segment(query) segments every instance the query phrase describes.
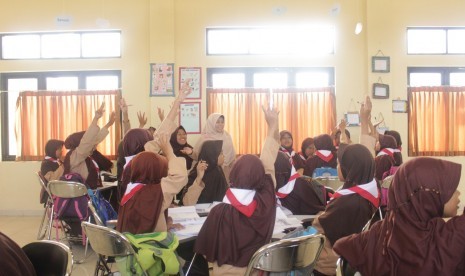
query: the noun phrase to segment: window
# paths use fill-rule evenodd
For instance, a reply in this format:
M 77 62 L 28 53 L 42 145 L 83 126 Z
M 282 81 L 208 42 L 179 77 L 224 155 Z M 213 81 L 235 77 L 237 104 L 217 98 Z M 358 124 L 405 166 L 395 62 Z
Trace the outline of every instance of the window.
M 292 132 L 294 137 L 294 149 L 299 149 L 302 141 L 306 138 L 323 133 L 330 133 L 335 126 L 336 121 L 334 83 L 334 68 L 207 68 L 207 113 L 218 112 L 225 115 L 225 129 L 229 131 L 232 137 L 236 150 L 239 154 L 252 153 L 259 153 L 266 133 L 266 125 L 261 107 L 271 105 L 277 107 L 280 112 L 280 129 L 286 129 Z M 309 118 L 318 118 L 310 123 Z
M 83 31 L 81 32 L 28 33 L 0 34 L 2 55 L 0 59 L 41 59 L 64 58 L 96 58 L 121 57 L 121 31 Z
M 465 28 L 453 27 L 412 27 L 407 29 L 407 43 L 408 47 L 407 54 L 465 54 Z
M 409 89 L 408 87 L 409 107 L 409 124 L 408 128 L 409 138 L 409 156 L 448 156 L 465 155 L 465 145 L 463 142 L 465 138 L 465 116 L 463 116 L 465 103 L 465 68 L 445 67 L 432 68 L 414 67 L 409 67 L 408 71 Z
M 291 55 L 318 56 L 330 54 L 334 54 L 335 28 L 331 26 L 294 27 L 283 27 L 267 28 L 263 27 L 249 28 L 207 28 L 206 32 L 207 42 L 207 55 Z
M 84 71 L 62 72 L 40 72 L 18 73 L 4 73 L 0 74 L 1 86 L 1 90 L 6 92 L 2 93 L 2 130 L 2 160 L 15 160 L 18 146 L 15 135 L 16 115 L 16 109 L 17 101 L 20 91 L 38 91 L 42 90 L 53 91 L 74 91 L 78 93 L 83 90 L 114 90 L 120 87 L 121 71 L 106 70 L 104 71 Z M 47 123 L 37 120 L 38 124 L 43 123 Z M 65 120 L 67 118 L 59 118 Z

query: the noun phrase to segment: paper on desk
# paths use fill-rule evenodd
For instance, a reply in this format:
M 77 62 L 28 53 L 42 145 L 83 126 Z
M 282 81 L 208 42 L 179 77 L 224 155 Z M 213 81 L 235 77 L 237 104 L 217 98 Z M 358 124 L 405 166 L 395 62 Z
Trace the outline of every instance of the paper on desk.
M 173 219 L 173 223 L 181 223 L 185 221 L 192 220 L 196 220 L 194 219 L 200 218 L 196 211 L 195 206 L 184 206 L 182 207 L 168 208 L 168 216 L 172 218 Z
M 222 202 L 219 202 L 216 201 L 212 203 L 205 203 L 197 204 L 196 203 L 195 208 L 198 213 L 209 213 L 212 208 Z
M 277 207 L 276 217 L 274 229 L 273 234 L 281 233 L 287 228 L 295 227 L 299 227 L 302 226 L 302 222 L 299 219 L 295 218 L 291 218 L 287 217 L 281 209 L 282 208 Z
M 174 231 L 174 232 L 176 235 L 185 236 L 197 236 L 201 229 L 203 224 L 193 224 L 191 225 L 186 225 L 184 229 L 182 229 Z

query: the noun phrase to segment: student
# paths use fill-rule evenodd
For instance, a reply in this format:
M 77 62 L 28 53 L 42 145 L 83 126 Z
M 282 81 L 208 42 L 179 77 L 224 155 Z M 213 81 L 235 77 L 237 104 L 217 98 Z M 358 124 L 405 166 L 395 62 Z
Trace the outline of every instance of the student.
M 274 165 L 275 166 L 276 188 L 276 194 L 281 205 L 291 211 L 295 215 L 313 215 L 325 209 L 326 201 L 327 201 L 325 187 L 306 177 L 300 177 L 300 175 L 289 161 L 288 157 L 283 152 L 279 152 Z
M 315 155 L 306 160 L 306 164 L 304 170 L 304 175 L 312 177 L 313 173 L 316 168 L 326 167 L 337 168 L 337 163 L 336 150 L 332 142 L 330 135 L 326 134 L 318 136 L 314 138 L 314 142 L 316 150 Z
M 303 173 L 305 166 L 306 160 L 314 155 L 316 149 L 315 148 L 314 142 L 313 138 L 310 138 L 310 137 L 303 140 L 301 146 L 301 151 L 294 155 L 292 159 L 294 167 L 300 175 L 303 175 Z
M 349 264 L 363 275 L 462 275 L 465 250 L 465 215 L 456 216 L 459 202 L 458 198 L 460 194 L 457 190 L 461 174 L 461 165 L 448 161 L 424 157 L 420 157 L 410 160 L 402 165 L 396 173 L 389 191 L 389 201 L 387 217 L 371 226 L 370 230 L 343 238 L 337 241 L 334 247 L 335 252 L 348 260 Z M 442 218 L 453 217 L 446 221 Z
M 0 272 L 1 275 L 16 276 L 24 276 L 22 275 L 35 276 L 36 273 L 33 265 L 27 256 L 18 244 L 4 234 L 0 232 Z
M 338 239 L 356 233 L 360 232 L 372 216 L 379 204 L 380 196 L 377 183 L 374 178 L 375 164 L 370 152 L 365 146 L 358 144 L 345 145 L 341 143 L 338 155 L 339 162 L 338 171 L 339 179 L 344 182 L 343 188 L 334 194 L 333 197 L 326 207 L 325 212 L 320 215 L 313 221 L 312 226 L 325 236 L 325 240 L 324 247 L 322 251 L 315 267 L 314 275 L 335 275 L 337 257 L 332 251 L 332 247 Z
M 285 153 L 287 155 L 289 159 L 293 157 L 295 154 L 295 152 L 293 148 L 293 138 L 292 133 L 286 130 L 283 130 L 279 133 L 280 137 L 280 151 Z
M 179 126 L 171 135 L 170 139 L 170 143 L 173 149 L 174 154 L 178 157 L 182 157 L 185 158 L 186 162 L 186 166 L 187 170 L 190 170 L 192 166 L 193 158 L 192 160 L 193 147 L 187 143 L 187 136 L 185 128 L 183 126 Z
M 384 179 L 384 174 L 390 171 L 391 167 L 396 166 L 396 159 L 399 160 L 398 155 L 400 155 L 393 150 L 397 148 L 397 145 L 394 137 L 387 135 L 379 135 L 379 151 L 375 159 L 376 166 L 376 170 L 375 177 L 380 181 Z
M 96 147 L 109 133 L 108 128 L 112 126 L 115 120 L 115 112 L 111 113 L 109 120 L 105 126 L 101 128 L 97 125 L 98 120 L 103 116 L 105 105 L 103 102 L 99 109 L 95 113 L 95 115 L 87 131 L 77 132 L 68 136 L 64 144 L 69 151 L 66 155 L 64 162 L 64 174 L 71 173 L 71 172 L 80 174 L 89 188 L 94 189 L 102 186 L 99 171 L 102 169 L 106 170 L 111 168 L 112 163 L 102 155 L 94 153 Z M 97 161 L 96 158 L 102 159 Z
M 252 256 L 260 247 L 270 242 L 273 231 L 276 213 L 275 200 L 275 190 L 274 168 L 273 164 L 279 148 L 278 137 L 278 112 L 274 110 L 265 110 L 265 117 L 268 124 L 268 136 L 265 141 L 260 158 L 254 155 L 244 155 L 238 159 L 231 172 L 231 186 L 221 203 L 212 208 L 198 235 L 195 245 L 195 251 L 207 258 L 205 259 L 213 264 L 212 275 L 243 275 Z
M 230 178 L 229 177 L 229 173 L 233 165 L 234 161 L 236 157 L 236 153 L 234 147 L 231 136 L 228 132 L 224 130 L 225 120 L 224 115 L 217 113 L 211 113 L 207 119 L 207 123 L 202 132 L 202 134 L 198 141 L 194 147 L 194 151 L 192 157 L 195 160 L 199 161 L 199 153 L 201 149 L 204 142 L 208 140 L 222 140 L 223 142 L 222 150 L 224 155 L 224 162 L 222 166 L 226 179 Z
M 395 155 L 395 158 L 396 166 L 400 166 L 403 162 L 402 153 L 401 154 L 402 148 L 402 142 L 400 134 L 397 131 L 393 130 L 389 130 L 385 131 L 384 135 L 389 135 L 395 138 L 397 146 L 398 147 L 394 149 L 394 152 L 398 154 Z
M 219 140 L 214 140 L 212 141 L 205 141 L 202 146 L 199 156 L 200 161 L 196 163 L 190 172 L 188 183 L 183 194 L 182 203 L 184 206 L 194 205 L 198 203 L 209 203 L 222 200 L 229 186 L 222 169 L 222 165 L 224 161 L 224 157 L 222 150 L 223 141 Z
M 175 156 L 169 143 L 168 134 L 158 136 L 157 141 L 165 156 L 150 152 L 145 151 L 138 154 L 131 161 L 131 182 L 128 186 L 121 201 L 116 229 L 120 232 L 128 232 L 136 234 L 167 231 L 167 221 L 165 217 L 165 212 L 169 207 L 174 197 L 187 183 L 187 172 L 184 158 Z
M 48 181 L 54 180 L 58 180 L 63 174 L 64 170 L 62 158 L 63 152 L 64 141 L 52 139 L 46 142 L 45 149 L 45 153 L 46 155 L 44 159 L 41 164 L 41 168 L 40 170 L 43 177 Z

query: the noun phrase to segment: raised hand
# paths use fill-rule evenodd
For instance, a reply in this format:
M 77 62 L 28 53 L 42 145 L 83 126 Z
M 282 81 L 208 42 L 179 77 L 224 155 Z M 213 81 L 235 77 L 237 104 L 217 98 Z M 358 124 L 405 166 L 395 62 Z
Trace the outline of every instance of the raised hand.
M 189 78 L 185 80 L 185 81 L 181 87 L 181 88 L 178 95 L 177 100 L 181 102 L 185 100 L 185 99 L 192 91 L 192 87 L 190 86 L 190 82 L 193 80 L 190 78 Z
M 121 98 L 119 102 L 119 104 L 121 111 L 127 113 L 128 111 L 128 104 L 127 106 L 126 102 L 124 98 Z
M 164 112 L 164 110 L 159 107 L 157 107 L 157 110 L 158 116 L 161 122 L 163 121 L 165 117 Z
M 143 112 L 139 111 L 138 113 L 137 111 L 137 115 L 139 123 L 139 128 L 143 128 L 146 125 L 147 121 L 147 117 L 145 116 L 145 112 Z
M 105 111 L 105 102 L 103 102 L 99 108 L 95 111 L 94 120 L 96 120 L 100 119 L 103 115 Z
M 274 127 L 278 125 L 279 119 L 278 114 L 279 116 L 279 111 L 276 110 L 278 109 L 272 108 L 273 109 L 267 108 L 266 109 L 263 105 L 262 108 L 262 109 L 264 113 L 266 122 L 267 122 L 267 125 L 271 127 Z
M 163 152 L 165 156 L 169 159 L 170 159 L 175 156 L 174 155 L 172 147 L 169 141 L 170 136 L 166 133 L 161 133 L 158 135 L 158 139 L 156 139 L 156 142 L 160 148 Z
M 107 128 L 111 127 L 114 123 L 116 119 L 116 115 L 114 111 L 112 112 L 111 113 L 109 117 L 109 119 L 106 125 Z
M 208 166 L 207 162 L 203 160 L 200 160 L 197 166 L 197 178 L 202 179 L 204 175 L 206 170 L 207 170 Z

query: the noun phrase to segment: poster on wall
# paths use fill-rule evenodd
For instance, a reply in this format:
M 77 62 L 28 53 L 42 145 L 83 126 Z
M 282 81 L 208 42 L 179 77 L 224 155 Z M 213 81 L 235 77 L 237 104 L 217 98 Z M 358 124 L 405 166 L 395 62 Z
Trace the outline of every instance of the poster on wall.
M 174 63 L 151 63 L 150 66 L 151 70 L 151 75 L 150 79 L 151 85 L 150 96 L 174 96 Z
M 192 89 L 192 93 L 187 96 L 187 99 L 200 99 L 201 97 L 201 67 L 180 67 L 179 70 L 179 88 L 181 88 L 183 83 L 188 79 L 191 79 L 190 85 Z
M 182 125 L 185 129 L 187 134 L 197 134 L 201 133 L 201 121 L 200 117 L 201 111 L 201 102 L 184 102 L 180 104 L 180 108 L 179 125 Z

